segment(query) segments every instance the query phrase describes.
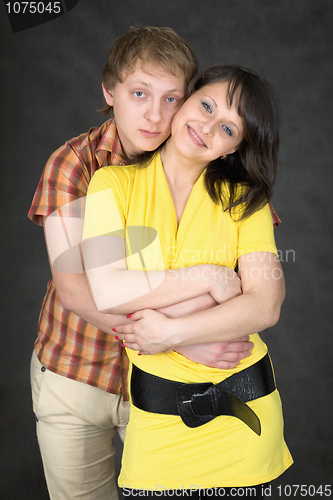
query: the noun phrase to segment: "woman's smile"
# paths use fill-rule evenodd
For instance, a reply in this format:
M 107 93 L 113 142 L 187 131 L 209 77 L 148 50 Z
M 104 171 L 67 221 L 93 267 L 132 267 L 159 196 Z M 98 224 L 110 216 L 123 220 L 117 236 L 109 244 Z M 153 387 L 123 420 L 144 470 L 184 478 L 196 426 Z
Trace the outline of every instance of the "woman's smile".
M 194 143 L 200 147 L 207 147 L 206 145 L 201 138 L 191 126 L 187 124 L 187 128 L 189 136 Z

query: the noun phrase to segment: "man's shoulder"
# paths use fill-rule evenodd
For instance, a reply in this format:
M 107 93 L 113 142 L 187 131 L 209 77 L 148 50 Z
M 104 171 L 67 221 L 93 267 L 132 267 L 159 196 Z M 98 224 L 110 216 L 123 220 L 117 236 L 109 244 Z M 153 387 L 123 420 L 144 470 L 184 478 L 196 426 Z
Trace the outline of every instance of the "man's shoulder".
M 99 168 L 106 165 L 111 164 L 111 157 L 115 150 L 116 126 L 111 118 L 98 127 L 92 127 L 86 132 L 67 141 L 55 151 L 49 158 L 45 166 L 44 172 L 53 171 L 54 167 L 55 169 L 68 172 L 66 175 L 71 175 L 70 173 L 77 170 L 86 169 L 89 177 Z
M 87 147 L 97 149 L 97 148 L 106 136 L 106 146 L 112 147 L 112 140 L 114 133 L 116 129 L 112 119 L 109 119 L 100 126 L 98 127 L 91 127 L 87 132 L 83 133 L 78 136 L 66 141 L 65 145 L 67 145 L 72 148 L 78 151 L 83 150 Z

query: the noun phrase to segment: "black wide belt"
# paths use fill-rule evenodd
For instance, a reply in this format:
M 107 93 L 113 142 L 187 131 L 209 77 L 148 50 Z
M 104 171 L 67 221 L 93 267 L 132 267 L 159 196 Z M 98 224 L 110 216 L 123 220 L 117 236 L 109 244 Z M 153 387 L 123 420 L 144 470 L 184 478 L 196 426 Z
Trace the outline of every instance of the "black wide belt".
M 132 403 L 138 408 L 145 411 L 160 414 L 179 415 L 187 427 L 194 428 L 209 422 L 218 416 L 225 415 L 236 417 L 241 420 L 260 436 L 261 432 L 260 421 L 255 412 L 245 403 L 269 394 L 274 391 L 276 387 L 270 358 L 267 353 L 263 358 L 253 365 L 229 377 L 218 384 L 208 383 L 182 383 L 162 378 L 143 371 L 135 365 L 132 366 L 131 385 L 131 393 Z

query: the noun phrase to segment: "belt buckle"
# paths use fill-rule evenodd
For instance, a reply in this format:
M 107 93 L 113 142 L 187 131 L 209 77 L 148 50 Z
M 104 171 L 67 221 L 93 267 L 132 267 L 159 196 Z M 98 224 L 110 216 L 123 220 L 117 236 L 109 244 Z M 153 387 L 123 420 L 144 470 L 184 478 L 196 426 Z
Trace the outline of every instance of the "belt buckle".
M 253 430 L 256 434 L 260 436 L 261 432 L 260 420 L 251 408 L 238 398 L 232 394 L 218 389 L 214 384 L 208 383 L 200 384 L 182 384 L 179 388 L 177 394 L 177 404 L 179 415 L 187 427 L 194 428 L 206 424 L 218 416 L 223 415 L 227 415 L 235 417 L 241 420 Z
M 192 395 L 191 399 L 183 402 L 183 404 L 191 404 L 193 412 L 197 416 L 203 416 L 214 415 L 213 403 L 212 398 L 212 393 L 214 389 L 214 386 L 211 386 L 202 393 L 196 393 Z
M 212 383 L 186 384 L 180 386 L 177 392 L 177 405 L 179 413 L 184 423 L 189 427 L 194 428 L 209 422 L 214 418 L 213 405 L 211 395 L 211 391 L 214 386 Z

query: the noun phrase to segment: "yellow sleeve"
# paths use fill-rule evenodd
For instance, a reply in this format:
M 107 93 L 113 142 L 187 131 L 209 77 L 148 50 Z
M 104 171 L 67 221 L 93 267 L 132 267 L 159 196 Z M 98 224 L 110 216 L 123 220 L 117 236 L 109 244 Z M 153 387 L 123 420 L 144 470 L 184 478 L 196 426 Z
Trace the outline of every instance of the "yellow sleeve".
M 274 254 L 278 255 L 275 242 L 271 212 L 267 203 L 263 208 L 244 220 L 238 222 L 239 240 L 237 255 L 237 259 L 240 256 L 248 253 L 265 251 L 274 253 Z
M 114 234 L 118 231 L 123 231 L 125 226 L 124 205 L 124 196 L 122 187 L 113 171 L 115 167 L 106 167 L 97 171 L 94 175 L 89 185 L 87 195 L 85 211 L 85 216 L 83 234 L 83 239 L 109 234 Z

